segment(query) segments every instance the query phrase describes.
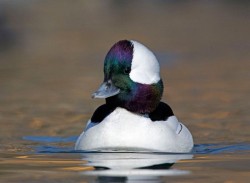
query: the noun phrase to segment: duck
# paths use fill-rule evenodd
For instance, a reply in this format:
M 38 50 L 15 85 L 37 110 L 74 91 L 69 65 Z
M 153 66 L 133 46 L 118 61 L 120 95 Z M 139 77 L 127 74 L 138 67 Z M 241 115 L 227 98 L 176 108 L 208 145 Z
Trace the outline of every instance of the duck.
M 92 98 L 105 99 L 105 103 L 97 108 L 87 123 L 83 131 L 78 138 L 75 144 L 75 150 L 90 151 L 136 151 L 182 153 L 188 153 L 192 151 L 194 145 L 192 135 L 186 126 L 178 120 L 170 106 L 165 102 L 161 101 L 164 87 L 160 74 L 160 65 L 154 53 L 148 48 L 137 41 L 131 40 L 120 40 L 114 44 L 108 52 L 104 60 L 104 81 L 97 90 L 92 94 Z

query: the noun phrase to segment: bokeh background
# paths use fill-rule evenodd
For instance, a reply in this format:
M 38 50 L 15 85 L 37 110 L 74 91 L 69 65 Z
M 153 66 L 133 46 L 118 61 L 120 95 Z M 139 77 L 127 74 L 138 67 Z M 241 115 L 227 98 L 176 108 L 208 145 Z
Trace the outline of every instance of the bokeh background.
M 161 65 L 161 73 L 165 86 L 163 100 L 170 104 L 178 118 L 185 123 L 192 132 L 196 144 L 207 143 L 238 143 L 250 141 L 249 115 L 250 104 L 249 100 L 250 96 L 250 5 L 249 1 L 240 0 L 182 1 L 167 0 L 145 1 L 136 1 L 110 0 L 102 1 L 94 0 L 90 1 L 78 0 L 71 1 L 63 0 L 0 0 L 0 137 L 1 151 L 27 151 L 27 142 L 23 140 L 23 136 L 59 136 L 66 137 L 78 135 L 93 112 L 104 100 L 91 100 L 91 93 L 95 91 L 103 79 L 102 67 L 104 58 L 107 52 L 114 43 L 122 39 L 133 39 L 143 43 L 155 53 Z

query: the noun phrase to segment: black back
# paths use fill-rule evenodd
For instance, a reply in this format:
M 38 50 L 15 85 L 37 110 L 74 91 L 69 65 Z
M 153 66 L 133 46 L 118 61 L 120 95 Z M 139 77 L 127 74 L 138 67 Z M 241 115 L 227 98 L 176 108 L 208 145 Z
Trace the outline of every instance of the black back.
M 104 104 L 102 105 L 96 109 L 96 110 L 91 118 L 91 122 L 98 123 L 102 121 L 103 121 L 104 118 L 114 111 L 116 107 L 111 106 L 111 105 Z
M 164 121 L 168 119 L 168 117 L 173 116 L 174 114 L 170 106 L 167 104 L 163 102 L 160 102 L 156 109 L 153 112 L 149 113 L 149 118 L 153 121 Z

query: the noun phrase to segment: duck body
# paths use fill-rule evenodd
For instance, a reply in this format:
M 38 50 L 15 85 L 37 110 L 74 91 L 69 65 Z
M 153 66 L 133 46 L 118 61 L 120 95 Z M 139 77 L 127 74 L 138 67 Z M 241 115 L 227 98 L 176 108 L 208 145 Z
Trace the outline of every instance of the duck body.
M 76 149 L 91 150 L 102 150 L 109 151 L 113 150 L 136 151 L 145 151 L 178 152 L 189 152 L 192 150 L 193 144 L 192 136 L 188 130 L 183 124 L 179 122 L 175 116 L 170 116 L 167 120 L 163 121 L 153 121 L 148 117 L 138 115 L 127 110 L 123 108 L 118 107 L 100 123 L 94 123 L 90 120 L 87 125 L 85 130 L 80 136 L 76 144 Z
M 92 117 L 88 122 L 84 130 L 78 138 L 75 147 L 76 150 L 121 151 L 150 151 L 171 152 L 182 153 L 191 151 L 193 147 L 193 139 L 191 134 L 187 128 L 177 119 L 169 105 L 160 101 L 163 93 L 163 83 L 159 75 L 160 69 L 157 59 L 151 51 L 143 45 L 135 41 L 130 41 L 124 40 L 116 43 L 110 50 L 105 58 L 104 67 L 104 82 L 100 87 L 93 95 L 94 98 L 106 98 L 106 103 L 97 108 Z

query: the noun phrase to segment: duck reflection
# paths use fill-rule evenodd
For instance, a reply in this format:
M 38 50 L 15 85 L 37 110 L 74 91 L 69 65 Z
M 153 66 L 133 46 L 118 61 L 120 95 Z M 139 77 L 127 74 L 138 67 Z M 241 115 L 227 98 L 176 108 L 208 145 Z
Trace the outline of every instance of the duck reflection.
M 83 160 L 88 162 L 83 166 L 91 166 L 96 169 L 92 171 L 86 171 L 82 172 L 83 175 L 92 176 L 97 176 L 95 183 L 120 182 L 128 183 L 131 182 L 147 182 L 158 183 L 162 182 L 161 177 L 164 176 L 176 176 L 189 174 L 191 172 L 183 170 L 170 169 L 177 161 L 187 159 L 192 159 L 193 155 L 191 154 L 180 154 L 158 153 L 150 153 L 144 152 L 138 153 L 128 152 L 117 152 L 113 153 L 107 152 L 108 153 L 100 152 L 94 153 L 83 153 Z

